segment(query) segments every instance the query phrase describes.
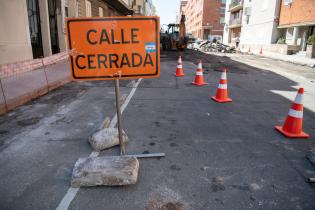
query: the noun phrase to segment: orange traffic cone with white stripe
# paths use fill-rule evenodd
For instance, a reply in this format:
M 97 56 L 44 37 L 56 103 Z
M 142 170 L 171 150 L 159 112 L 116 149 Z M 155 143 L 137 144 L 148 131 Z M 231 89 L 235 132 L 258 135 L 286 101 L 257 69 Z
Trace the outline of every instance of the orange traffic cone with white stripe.
M 204 82 L 203 73 L 202 64 L 201 60 L 198 60 L 198 65 L 195 76 L 195 80 L 191 83 L 198 86 L 200 86 L 208 84 L 209 83 Z
M 300 88 L 296 96 L 293 104 L 290 110 L 283 126 L 275 126 L 276 130 L 277 130 L 287 137 L 292 138 L 309 138 L 309 135 L 305 133 L 302 131 L 303 117 L 303 97 L 304 89 Z
M 211 98 L 217 102 L 221 103 L 232 102 L 232 99 L 228 97 L 227 82 L 227 72 L 226 68 L 222 71 L 221 78 L 218 86 L 216 95 L 212 97 Z
M 182 61 L 181 56 L 179 56 L 178 61 L 178 63 L 176 71 L 175 76 L 178 77 L 184 76 L 182 64 Z

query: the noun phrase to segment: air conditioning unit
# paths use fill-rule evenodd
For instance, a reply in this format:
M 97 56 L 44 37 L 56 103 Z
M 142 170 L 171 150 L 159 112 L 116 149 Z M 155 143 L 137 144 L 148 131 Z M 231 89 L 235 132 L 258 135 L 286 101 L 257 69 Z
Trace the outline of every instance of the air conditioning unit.
M 284 5 L 287 6 L 292 4 L 293 2 L 293 0 L 284 0 Z

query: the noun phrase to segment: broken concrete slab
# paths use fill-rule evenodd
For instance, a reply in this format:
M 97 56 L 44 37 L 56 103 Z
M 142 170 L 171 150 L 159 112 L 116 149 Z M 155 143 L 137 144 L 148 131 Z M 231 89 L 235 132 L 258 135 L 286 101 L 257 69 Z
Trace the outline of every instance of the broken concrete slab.
M 89 142 L 94 150 L 99 151 L 118 145 L 119 145 L 119 141 L 118 130 L 117 128 L 105 128 L 103 129 L 98 131 L 91 136 L 91 138 L 89 138 Z M 123 131 L 122 135 L 123 141 L 124 143 L 128 142 L 128 137 L 124 131 Z
M 103 156 L 105 157 L 83 158 L 79 158 L 75 164 L 72 175 L 71 187 L 76 187 L 99 186 L 99 185 L 114 186 L 129 185 L 134 184 L 137 182 L 139 167 L 139 163 L 138 159 L 134 157 L 114 156 Z
M 109 117 L 105 117 L 105 118 L 102 123 L 100 127 L 100 129 L 108 128 L 110 124 L 111 119 Z

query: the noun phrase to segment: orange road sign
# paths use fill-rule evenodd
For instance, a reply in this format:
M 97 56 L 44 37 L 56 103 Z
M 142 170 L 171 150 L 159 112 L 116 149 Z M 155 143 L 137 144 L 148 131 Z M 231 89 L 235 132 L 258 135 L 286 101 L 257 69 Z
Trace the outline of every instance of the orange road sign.
M 138 78 L 148 78 L 159 77 L 160 69 L 160 57 L 159 17 L 107 17 L 105 18 L 73 18 L 67 19 L 67 29 L 68 51 L 71 62 L 71 74 L 74 80 L 111 80 L 119 78 L 123 79 Z

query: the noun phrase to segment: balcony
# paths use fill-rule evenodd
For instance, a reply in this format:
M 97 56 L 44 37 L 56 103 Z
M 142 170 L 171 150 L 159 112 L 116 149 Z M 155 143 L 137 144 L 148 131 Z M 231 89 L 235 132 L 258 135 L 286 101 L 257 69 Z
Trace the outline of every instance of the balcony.
M 242 0 L 233 0 L 235 1 L 231 1 L 233 2 L 229 4 L 229 12 L 236 12 L 242 9 L 243 7 L 243 5 Z
M 242 22 L 240 18 L 238 19 L 233 19 L 229 21 L 229 28 L 234 28 L 241 27 L 241 22 Z
M 116 9 L 118 11 L 124 15 L 131 15 L 135 12 L 129 7 L 131 6 L 127 5 L 125 1 L 119 0 L 103 0 L 112 7 Z

